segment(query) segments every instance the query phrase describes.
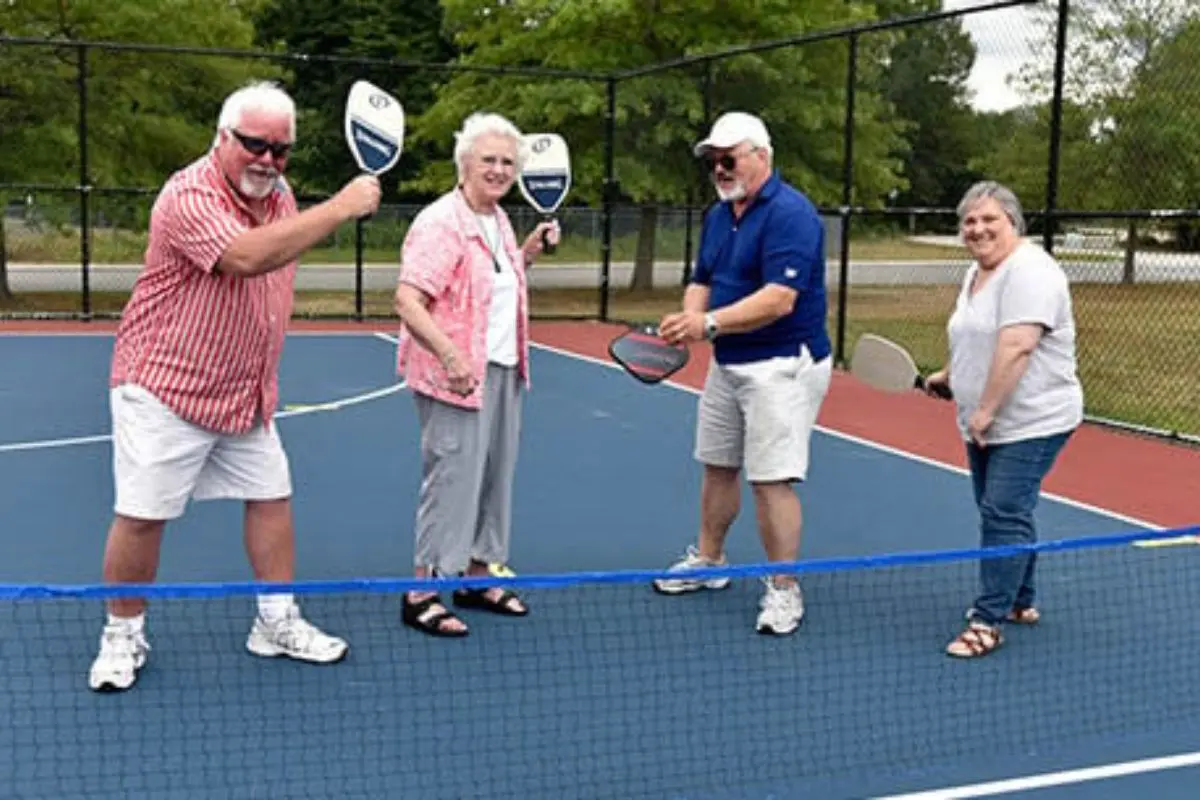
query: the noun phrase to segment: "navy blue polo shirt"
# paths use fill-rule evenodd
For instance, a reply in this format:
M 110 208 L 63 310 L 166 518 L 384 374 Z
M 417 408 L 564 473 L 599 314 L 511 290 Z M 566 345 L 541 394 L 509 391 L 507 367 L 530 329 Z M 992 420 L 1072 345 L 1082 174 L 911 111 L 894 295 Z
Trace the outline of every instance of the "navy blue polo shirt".
M 714 310 L 734 303 L 774 282 L 798 291 L 791 313 L 755 331 L 718 335 L 714 343 L 714 356 L 719 364 L 742 363 L 782 356 L 796 356 L 804 344 L 815 362 L 829 356 L 832 346 L 826 329 L 827 299 L 825 284 L 825 237 L 823 223 L 814 205 L 804 194 L 782 180 L 776 172 L 770 177 L 739 220 L 734 217 L 731 201 L 716 203 L 705 215 L 693 281 L 710 287 L 709 307 Z

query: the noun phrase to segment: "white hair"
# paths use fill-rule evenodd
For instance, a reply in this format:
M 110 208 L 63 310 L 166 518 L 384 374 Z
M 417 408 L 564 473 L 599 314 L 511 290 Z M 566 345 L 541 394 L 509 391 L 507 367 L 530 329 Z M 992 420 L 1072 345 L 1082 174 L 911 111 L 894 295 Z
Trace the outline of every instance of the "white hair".
M 288 93 L 276 83 L 268 81 L 256 81 L 248 84 L 230 94 L 225 100 L 220 113 L 217 128 L 217 143 L 221 131 L 234 129 L 239 125 L 246 114 L 255 111 L 285 115 L 289 120 L 289 137 L 295 140 L 296 118 L 295 103 Z
M 464 174 L 466 157 L 472 153 L 476 141 L 480 136 L 497 135 L 511 139 L 515 146 L 517 156 L 516 161 L 516 171 L 520 171 L 526 158 L 526 154 L 522 133 L 510 120 L 499 114 L 487 112 L 475 112 L 466 118 L 461 129 L 454 134 L 456 142 L 454 152 L 454 156 L 458 177 L 461 182 Z
M 1020 236 L 1025 234 L 1026 225 L 1021 204 L 1015 193 L 1007 187 L 997 182 L 984 180 L 976 183 L 966 191 L 958 206 L 957 211 L 960 222 L 977 203 L 988 198 L 995 200 L 1015 228 L 1016 233 Z

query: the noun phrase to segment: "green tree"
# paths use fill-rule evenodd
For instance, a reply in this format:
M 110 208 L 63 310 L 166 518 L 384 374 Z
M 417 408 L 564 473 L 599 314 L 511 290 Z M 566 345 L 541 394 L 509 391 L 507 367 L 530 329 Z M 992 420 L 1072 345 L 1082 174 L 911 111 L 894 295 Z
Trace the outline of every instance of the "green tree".
M 95 186 L 155 187 L 171 172 L 201 154 L 212 139 L 221 101 L 228 93 L 251 78 L 272 77 L 270 65 L 257 60 L 206 56 L 96 50 L 87 54 L 87 170 Z M 0 46 L 0 182 L 75 184 L 79 178 L 80 155 L 77 50 L 70 47 Z M 208 0 L 61 0 L 50 2 L 8 4 L 0 23 L 4 34 L 17 36 L 236 48 L 249 46 L 254 30 L 244 15 L 244 3 L 213 3 Z
M 410 0 L 402 4 L 386 0 L 263 0 L 255 16 L 257 43 L 279 51 L 343 58 L 444 64 L 454 57 L 453 45 L 441 34 L 442 12 L 436 0 Z M 370 80 L 395 95 L 409 112 L 430 105 L 440 70 L 316 60 L 288 62 L 289 83 L 298 105 L 298 144 L 294 158 L 295 177 L 301 189 L 318 194 L 333 191 L 347 180 L 355 169 L 342 132 L 345 98 L 351 84 L 358 79 Z M 392 195 L 396 184 L 414 174 L 427 153 L 406 140 L 404 156 L 385 181 L 385 191 Z
M 836 0 L 765 4 L 748 0 L 519 0 L 482 6 L 473 0 L 443 0 L 447 24 L 466 64 L 542 67 L 605 74 L 744 44 L 852 24 L 871 18 L 872 7 Z M 839 203 L 847 46 L 843 40 L 739 56 L 711 64 L 709 117 L 734 108 L 759 113 L 771 128 L 776 147 L 776 163 L 785 177 L 809 192 L 817 203 Z M 435 103 L 413 119 L 413 137 L 440 146 L 441 158 L 429 161 L 410 185 L 424 191 L 443 191 L 452 185 L 451 134 L 471 111 L 485 109 L 500 111 L 525 131 L 552 130 L 564 135 L 572 149 L 573 202 L 599 203 L 604 193 L 606 83 L 600 79 L 452 74 L 440 88 Z M 649 285 L 657 207 L 661 204 L 687 202 L 697 189 L 698 171 L 690 149 L 712 119 L 704 119 L 704 67 L 695 65 L 620 81 L 616 92 L 614 170 L 621 198 L 642 208 L 634 287 Z M 857 99 L 855 201 L 877 205 L 898 182 L 898 129 L 867 73 Z M 877 68 L 867 59 L 864 72 Z
M 897 116 L 905 122 L 906 151 L 896 153 L 904 162 L 903 173 L 909 188 L 898 193 L 895 203 L 906 206 L 954 206 L 963 192 L 977 176 L 967 165 L 979 146 L 975 133 L 974 112 L 970 105 L 967 82 L 975 60 L 976 48 L 957 17 L 935 23 L 904 26 L 886 34 L 886 68 L 880 72 L 879 90 L 894 107 Z M 939 11 L 942 5 L 941 0 L 877 0 L 876 5 L 880 19 L 891 19 Z
M 1115 113 L 1112 128 L 1113 173 L 1116 179 L 1115 200 L 1123 206 L 1141 208 L 1200 208 L 1200 128 L 1195 110 L 1200 106 L 1200 81 L 1195 68 L 1200 59 L 1200 16 L 1182 25 L 1170 39 L 1164 41 L 1140 67 L 1129 89 L 1128 98 L 1114 104 Z M 1200 250 L 1200 232 L 1193 221 L 1176 225 L 1177 240 L 1182 248 L 1192 251 Z
M 1134 206 L 1162 207 L 1170 195 L 1145 177 L 1172 171 L 1170 147 L 1141 147 L 1139 137 L 1144 135 L 1161 144 L 1163 130 L 1149 121 L 1173 117 L 1172 104 L 1185 115 L 1190 105 L 1161 91 L 1165 79 L 1180 85 L 1180 77 L 1147 78 L 1163 62 L 1160 54 L 1179 38 L 1182 29 L 1200 16 L 1200 10 L 1192 0 L 1076 0 L 1071 4 L 1065 60 L 1062 153 L 1060 164 L 1059 207 L 1093 210 Z M 980 166 L 995 175 L 1017 175 L 1026 192 L 1039 199 L 1046 197 L 1046 179 L 1035 180 L 1021 160 L 1047 162 L 1057 15 L 1057 3 L 1031 10 L 1040 22 L 1032 60 L 1020 71 L 1018 80 L 1036 110 L 992 152 L 979 159 Z M 1161 169 L 1153 173 L 1149 161 L 1159 161 Z

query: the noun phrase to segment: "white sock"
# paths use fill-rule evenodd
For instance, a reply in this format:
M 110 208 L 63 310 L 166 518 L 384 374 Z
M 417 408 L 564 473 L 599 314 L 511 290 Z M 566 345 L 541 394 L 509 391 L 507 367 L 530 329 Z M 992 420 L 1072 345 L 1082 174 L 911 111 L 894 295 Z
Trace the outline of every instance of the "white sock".
M 267 594 L 258 596 L 258 612 L 264 621 L 271 623 L 277 622 L 285 618 L 289 610 L 294 604 L 293 594 Z
M 108 625 L 112 627 L 122 629 L 131 633 L 135 634 L 143 632 L 145 620 L 145 613 L 143 612 L 133 617 L 125 617 L 115 616 L 109 612 L 107 619 Z

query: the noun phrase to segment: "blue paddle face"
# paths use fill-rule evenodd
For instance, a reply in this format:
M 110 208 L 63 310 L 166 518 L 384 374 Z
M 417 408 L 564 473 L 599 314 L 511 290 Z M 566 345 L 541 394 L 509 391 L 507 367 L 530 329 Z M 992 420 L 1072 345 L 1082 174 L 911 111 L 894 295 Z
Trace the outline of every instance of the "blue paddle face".
M 373 174 L 379 174 L 387 170 L 394 164 L 400 149 L 399 142 L 383 133 L 373 128 L 362 120 L 352 118 L 350 122 L 351 142 L 356 160 L 364 171 Z
M 568 189 L 568 173 L 564 170 L 553 172 L 548 170 L 534 173 L 525 172 L 520 177 L 522 191 L 529 198 L 532 205 L 539 210 L 549 213 L 558 207 L 564 199 Z
M 688 362 L 689 353 L 686 347 L 669 344 L 653 332 L 644 330 L 632 330 L 617 337 L 609 344 L 609 352 L 615 361 L 634 377 L 644 383 L 655 384 L 678 372 Z
M 522 170 L 518 178 L 518 185 L 522 194 L 533 207 L 544 214 L 553 214 L 564 200 L 571 186 L 571 172 L 569 148 L 562 136 L 552 133 L 534 133 L 524 136 L 526 153 Z
M 365 172 L 377 176 L 391 169 L 398 161 L 402 148 L 405 130 L 405 117 L 402 105 L 387 92 L 366 81 L 355 81 L 348 95 L 345 116 L 345 134 L 348 145 L 357 164 Z

